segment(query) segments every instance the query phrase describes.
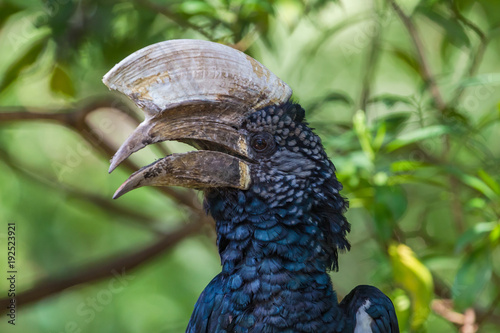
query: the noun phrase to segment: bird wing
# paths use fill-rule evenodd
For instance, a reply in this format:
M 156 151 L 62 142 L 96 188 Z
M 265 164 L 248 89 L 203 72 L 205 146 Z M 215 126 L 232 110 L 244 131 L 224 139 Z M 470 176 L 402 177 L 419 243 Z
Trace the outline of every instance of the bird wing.
M 339 306 L 344 309 L 354 333 L 399 333 L 399 327 L 394 307 L 392 301 L 384 294 L 380 290 L 373 286 L 361 285 L 353 289 L 342 301 Z
M 388 297 L 384 295 L 386 297 L 380 298 L 375 298 L 371 299 L 371 306 L 365 309 L 366 313 L 371 317 L 373 321 L 371 325 L 373 333 L 385 333 L 383 332 L 399 333 L 399 329 L 397 320 L 393 304 Z
M 186 333 L 201 333 L 216 332 L 219 328 L 221 316 L 224 311 L 223 307 L 224 303 L 224 295 L 222 291 L 223 289 L 224 276 L 220 273 L 208 285 L 201 294 L 196 304 L 187 328 Z

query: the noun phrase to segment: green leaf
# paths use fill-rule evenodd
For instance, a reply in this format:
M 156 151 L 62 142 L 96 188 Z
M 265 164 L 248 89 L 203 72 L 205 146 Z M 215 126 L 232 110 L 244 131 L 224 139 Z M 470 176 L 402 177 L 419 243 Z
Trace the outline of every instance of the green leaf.
M 216 12 L 212 5 L 205 1 L 183 1 L 180 5 L 179 9 L 181 12 L 190 16 L 193 15 L 204 15 L 211 16 L 215 15 Z
M 327 95 L 312 102 L 307 108 L 308 112 L 313 112 L 318 109 L 326 103 L 331 102 L 338 102 L 346 104 L 346 105 L 350 106 L 354 105 L 354 103 L 352 99 L 346 93 L 339 91 L 332 91 Z
M 414 56 L 410 53 L 403 49 L 399 48 L 393 48 L 392 52 L 396 58 L 397 58 L 407 65 L 408 65 L 409 68 L 413 69 L 416 74 L 420 74 L 420 67 L 418 62 Z
M 55 66 L 55 67 L 52 73 L 50 83 L 50 87 L 53 92 L 60 93 L 71 97 L 75 97 L 75 91 L 72 80 L 66 72 L 59 66 Z
M 393 303 L 395 308 L 399 326 L 400 332 L 408 332 L 411 315 L 411 301 L 407 293 L 403 290 L 397 287 L 389 296 Z
M 373 161 L 375 156 L 373 149 L 371 145 L 371 135 L 368 129 L 367 124 L 367 120 L 364 111 L 358 110 L 355 114 L 353 118 L 353 126 L 356 133 L 358 137 L 362 149 L 370 160 Z
M 397 103 L 401 103 L 409 105 L 413 105 L 413 104 L 409 98 L 404 96 L 389 94 L 380 94 L 382 95 L 375 96 L 371 98 L 368 102 L 371 103 L 383 103 L 386 107 L 391 108 Z
M 494 30 L 494 27 L 498 27 L 499 21 L 498 13 L 500 10 L 500 3 L 495 0 L 485 0 L 481 1 L 474 1 L 474 4 L 480 8 L 484 14 L 481 19 L 487 27 L 492 27 Z M 490 35 L 490 33 L 487 34 Z
M 467 35 L 462 25 L 456 20 L 449 17 L 445 17 L 440 13 L 434 10 L 427 8 L 420 7 L 419 12 L 439 26 L 445 31 L 451 43 L 460 48 L 463 46 L 470 47 L 470 40 Z
M 401 175 L 395 175 L 391 176 L 389 180 L 390 184 L 410 184 L 408 183 L 417 184 L 426 184 L 430 185 L 435 186 L 444 190 L 448 188 L 448 185 L 438 178 L 428 177 L 419 177 L 412 174 L 405 174 Z
M 372 142 L 372 146 L 374 150 L 374 151 L 378 152 L 381 147 L 383 144 L 384 140 L 386 137 L 387 130 L 386 129 L 386 123 L 381 123 L 380 126 L 378 126 L 375 136 Z
M 486 206 L 487 204 L 485 199 L 484 198 L 480 198 L 477 197 L 473 198 L 472 198 L 466 202 L 465 207 L 468 209 L 476 209 L 483 210 Z
M 446 126 L 442 125 L 435 125 L 427 127 L 418 129 L 408 133 L 403 134 L 398 138 L 386 146 L 387 151 L 390 152 L 416 142 L 431 138 L 437 137 L 446 134 L 450 132 L 450 128 Z
M 477 300 L 479 295 L 491 278 L 492 272 L 491 252 L 489 247 L 485 246 L 476 250 L 466 257 L 458 271 L 452 288 L 452 293 L 455 305 L 459 311 L 462 311 L 469 307 L 473 306 Z
M 500 112 L 488 112 L 490 113 L 486 113 L 482 116 L 481 116 L 477 122 L 476 129 L 479 131 L 483 130 L 489 126 L 494 125 L 500 120 Z
M 360 14 L 354 15 L 349 16 L 339 22 L 333 26 L 323 31 L 319 35 L 316 39 L 312 39 L 308 49 L 304 51 L 304 60 L 312 59 L 319 51 L 323 47 L 328 44 L 328 41 L 336 36 L 343 31 L 357 24 L 366 20 L 366 15 L 361 13 Z M 358 54 L 359 49 L 349 44 L 345 44 L 343 43 L 340 48 L 340 51 L 347 57 L 351 56 L 354 54 Z M 305 70 L 308 66 L 302 66 Z
M 350 96 L 343 92 L 338 91 L 334 91 L 330 93 L 323 99 L 323 102 L 341 102 L 346 104 L 350 106 L 352 106 L 354 103 Z
M 483 222 L 475 225 L 471 228 L 462 234 L 457 241 L 455 248 L 455 252 L 458 253 L 462 252 L 468 246 L 479 240 L 483 239 L 493 230 L 494 230 L 497 224 L 494 222 Z
M 429 166 L 429 164 L 424 162 L 408 160 L 399 160 L 392 163 L 391 164 L 390 169 L 392 173 L 406 172 L 413 171 Z
M 404 128 L 406 122 L 411 116 L 411 112 L 393 112 L 376 118 L 374 122 L 374 127 L 380 126 L 384 123 L 386 131 L 388 134 L 396 134 Z
M 468 175 L 458 170 L 453 168 L 454 169 L 449 169 L 449 172 L 455 174 L 460 181 L 466 185 L 478 191 L 484 195 L 488 198 L 493 200 L 498 197 L 496 193 L 484 182 L 480 179 L 474 176 Z
M 22 8 L 9 2 L 0 2 L 0 27 L 5 23 L 10 16 L 22 10 Z
M 455 0 L 455 1 L 457 4 L 459 9 L 463 10 L 467 10 L 468 9 L 478 1 L 475 0 Z
M 416 331 L 423 327 L 426 320 L 430 313 L 430 306 L 433 296 L 433 281 L 431 273 L 425 265 L 421 263 L 412 250 L 407 246 L 403 244 L 393 243 L 388 247 L 388 253 L 392 263 L 395 281 L 400 284 L 403 289 L 407 291 L 411 299 L 413 314 L 411 321 L 411 328 Z
M 3 79 L 0 84 L 0 91 L 2 91 L 15 81 L 20 75 L 21 71 L 34 63 L 45 47 L 47 38 L 40 38 L 35 42 L 27 49 L 25 54 L 17 59 L 14 63 L 10 65 L 5 74 Z
M 483 182 L 487 184 L 496 194 L 500 195 L 500 186 L 498 183 L 492 176 L 482 169 L 479 169 L 478 172 L 479 177 L 483 180 Z
M 500 83 L 500 74 L 498 73 L 487 73 L 489 74 L 484 74 L 478 75 L 474 77 L 467 78 L 463 80 L 459 83 L 460 86 L 465 87 L 476 86 L 480 86 L 499 85 Z M 493 89 L 492 92 L 493 94 Z
M 500 222 L 499 220 L 496 224 L 494 229 L 490 232 L 489 237 L 490 242 L 493 248 L 499 245 L 500 243 Z
M 375 230 L 380 238 L 385 241 L 389 240 L 393 233 L 394 227 L 406 211 L 407 205 L 407 201 L 406 194 L 402 188 L 398 184 L 393 186 L 376 186 L 373 201 L 373 213 L 375 225 Z

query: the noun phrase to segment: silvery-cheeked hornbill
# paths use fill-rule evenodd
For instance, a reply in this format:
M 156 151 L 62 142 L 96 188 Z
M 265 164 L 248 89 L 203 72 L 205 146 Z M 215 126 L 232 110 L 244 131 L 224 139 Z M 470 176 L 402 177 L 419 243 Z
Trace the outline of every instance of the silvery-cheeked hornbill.
M 389 298 L 373 286 L 358 286 L 339 303 L 327 271 L 338 268 L 338 251 L 348 250 L 350 246 L 346 238 L 351 226 L 343 216 L 348 203 L 339 193 L 342 187 L 335 174 L 335 168 L 323 149 L 320 138 L 310 129 L 304 119 L 304 110 L 290 99 L 292 92 L 288 86 L 260 63 L 241 52 L 221 44 L 195 40 L 172 40 L 151 45 L 132 54 L 115 66 L 102 80 L 107 86 L 128 96 L 145 112 L 146 118 L 119 149 L 111 161 L 110 172 L 132 153 L 152 143 L 168 140 L 177 140 L 197 147 L 197 151 L 167 156 L 135 172 L 116 192 L 114 198 L 141 186 L 180 186 L 204 190 L 206 209 L 216 221 L 217 240 L 223 271 L 211 281 L 197 301 L 187 331 L 192 333 L 225 332 L 399 332 L 394 306 Z

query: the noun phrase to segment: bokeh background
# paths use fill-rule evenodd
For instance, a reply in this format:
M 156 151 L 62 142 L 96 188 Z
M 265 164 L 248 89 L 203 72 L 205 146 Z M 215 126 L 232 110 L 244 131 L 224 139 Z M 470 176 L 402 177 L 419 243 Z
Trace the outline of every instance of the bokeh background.
M 199 293 L 220 270 L 212 222 L 201 210 L 201 194 L 180 188 L 141 188 L 113 202 L 112 193 L 133 171 L 172 151 L 188 151 L 187 145 L 168 142 L 141 151 L 109 176 L 107 172 L 109 158 L 142 118 L 141 111 L 119 96 L 108 92 L 100 78 L 118 61 L 144 46 L 167 39 L 188 38 L 211 40 L 233 46 L 258 59 L 292 87 L 295 99 L 305 107 L 308 121 L 318 132 L 344 186 L 343 195 L 350 199 L 351 251 L 340 256 L 340 271 L 331 274 L 340 299 L 358 284 L 375 284 L 394 300 L 402 332 L 500 332 L 500 108 L 500 1 L 492 0 L 327 1 L 323 0 L 173 0 L 102 0 L 0 0 L 0 279 L 0 332 L 183 332 Z M 7 225 L 16 222 L 17 308 L 16 327 L 7 324 Z

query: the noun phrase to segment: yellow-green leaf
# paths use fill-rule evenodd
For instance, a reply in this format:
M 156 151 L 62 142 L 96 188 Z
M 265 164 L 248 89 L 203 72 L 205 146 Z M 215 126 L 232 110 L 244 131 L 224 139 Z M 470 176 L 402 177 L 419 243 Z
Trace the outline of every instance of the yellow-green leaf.
M 500 243 L 500 225 L 497 221 L 497 223 L 494 229 L 490 232 L 489 239 L 493 248 L 499 245 Z
M 497 194 L 500 194 L 500 186 L 498 182 L 489 174 L 484 170 L 483 169 L 479 169 L 478 172 L 479 177 Z
M 461 182 L 470 187 L 478 191 L 490 199 L 494 199 L 498 197 L 494 190 L 492 190 L 490 186 L 489 186 L 482 180 L 474 176 L 468 175 L 464 173 L 460 172 L 456 170 L 452 170 L 450 171 L 454 172 L 457 177 Z
M 52 91 L 56 92 L 61 93 L 68 96 L 73 97 L 75 96 L 75 92 L 72 80 L 69 76 L 60 66 L 56 66 L 52 74 L 50 82 L 50 87 Z
M 387 151 L 390 152 L 416 142 L 422 141 L 426 139 L 433 138 L 446 134 L 450 132 L 449 128 L 443 125 L 434 125 L 423 128 L 420 128 L 408 133 L 403 134 L 395 140 L 390 143 L 386 146 Z
M 370 161 L 373 161 L 375 156 L 371 143 L 371 136 L 367 124 L 366 116 L 363 110 L 358 110 L 355 114 L 353 118 L 353 125 L 363 151 L 366 154 Z
M 417 330 L 422 327 L 430 313 L 430 306 L 433 296 L 433 281 L 431 273 L 425 265 L 421 263 L 410 248 L 403 244 L 394 243 L 389 246 L 388 252 L 392 263 L 395 281 L 400 284 L 403 289 L 409 294 L 412 305 L 412 310 L 411 325 L 412 330 Z

